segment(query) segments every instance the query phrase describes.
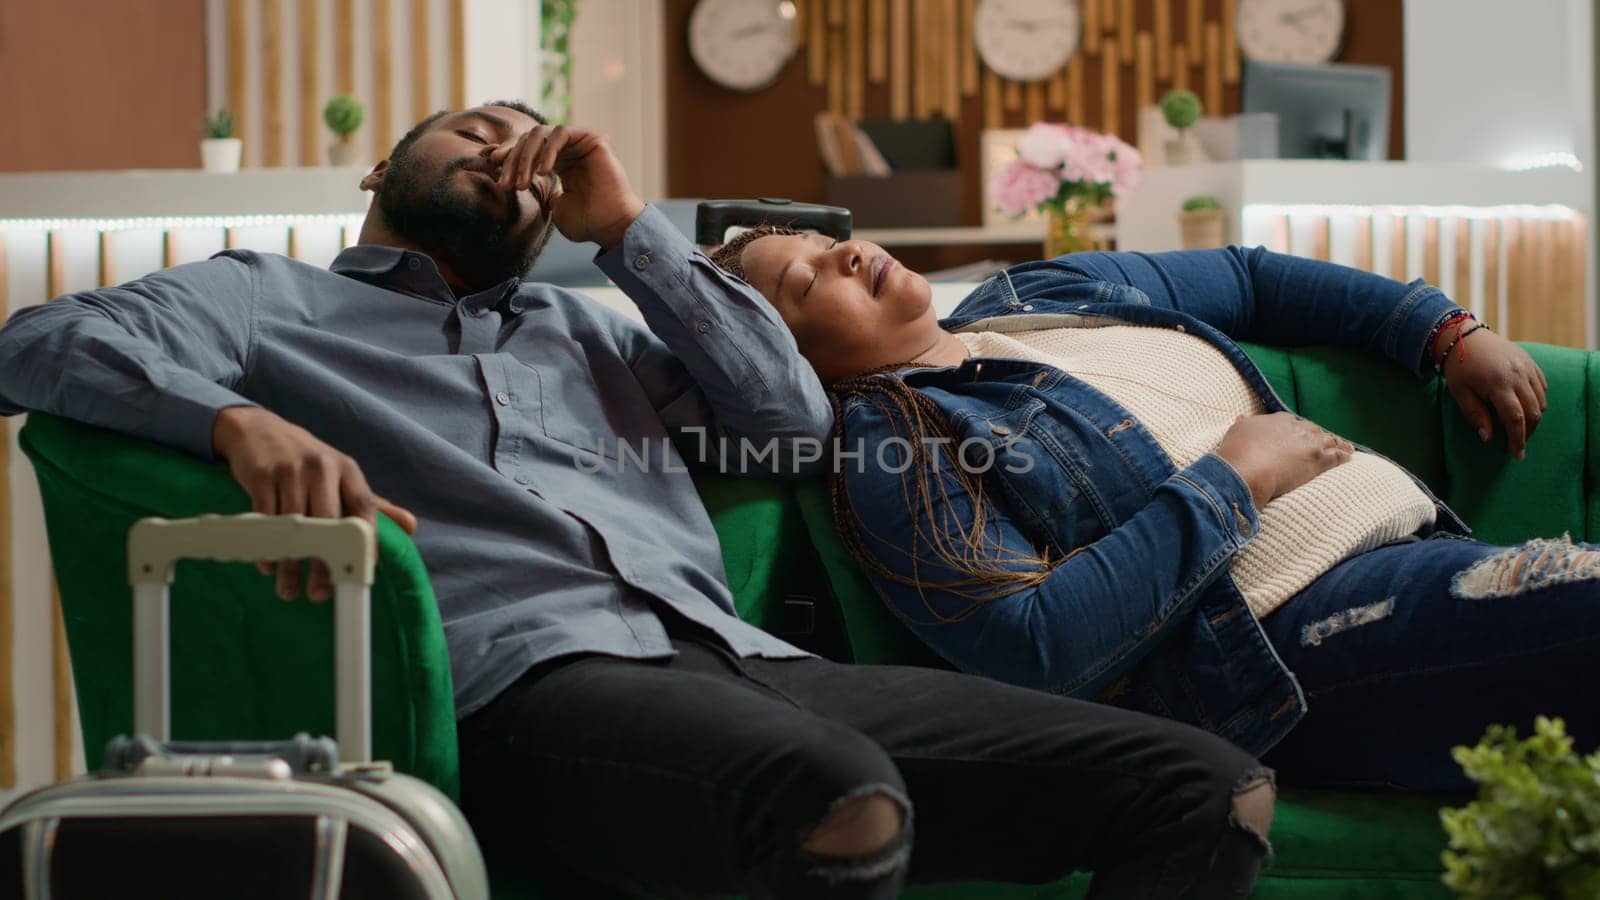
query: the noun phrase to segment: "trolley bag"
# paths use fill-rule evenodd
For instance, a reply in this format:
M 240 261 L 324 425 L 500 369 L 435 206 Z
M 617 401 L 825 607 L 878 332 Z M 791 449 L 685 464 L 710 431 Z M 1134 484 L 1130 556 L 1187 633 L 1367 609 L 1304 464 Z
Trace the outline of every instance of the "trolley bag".
M 100 772 L 30 792 L 0 813 L 0 897 L 34 900 L 103 900 L 107 898 L 314 898 L 318 900 L 487 900 L 488 886 L 482 855 L 463 816 L 441 792 L 424 782 L 371 761 L 370 595 L 375 559 L 374 530 L 365 520 L 249 515 L 178 520 L 142 519 L 129 532 L 128 557 L 133 593 L 134 736 L 111 740 Z M 170 739 L 169 586 L 177 559 L 228 560 L 319 558 L 327 564 L 335 582 L 336 727 L 338 742 L 302 734 L 282 743 L 174 743 Z

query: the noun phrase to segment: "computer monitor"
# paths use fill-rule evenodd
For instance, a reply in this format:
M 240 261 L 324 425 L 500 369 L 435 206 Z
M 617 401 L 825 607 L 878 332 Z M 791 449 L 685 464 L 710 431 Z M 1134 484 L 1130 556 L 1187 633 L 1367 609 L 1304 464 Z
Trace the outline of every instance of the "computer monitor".
M 1246 61 L 1242 73 L 1241 113 L 1272 113 L 1278 117 L 1279 157 L 1366 160 L 1387 160 L 1391 78 L 1388 68 L 1345 64 L 1303 65 Z

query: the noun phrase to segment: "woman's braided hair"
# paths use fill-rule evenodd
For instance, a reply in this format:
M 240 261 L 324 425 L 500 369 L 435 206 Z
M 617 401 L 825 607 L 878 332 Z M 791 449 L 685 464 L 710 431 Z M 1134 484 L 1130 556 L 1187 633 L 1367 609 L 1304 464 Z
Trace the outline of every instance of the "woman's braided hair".
M 930 397 L 908 385 L 893 373 L 918 364 L 906 361 L 846 377 L 825 385 L 833 411 L 835 444 L 843 441 L 845 404 L 854 399 L 885 416 L 910 445 L 910 488 L 904 495 L 914 532 L 912 547 L 927 545 L 937 561 L 958 575 L 950 580 L 932 584 L 919 577 L 917 554 L 867 531 L 852 503 L 843 467 L 836 467 L 830 482 L 830 496 L 835 525 L 845 546 L 863 568 L 889 581 L 916 588 L 934 623 L 956 622 L 972 614 L 983 604 L 1042 583 L 1061 560 L 1051 558 L 1048 549 L 1006 547 L 997 534 L 991 534 L 991 515 L 998 510 L 988 491 L 988 477 L 956 459 L 954 466 L 942 467 L 933 448 L 943 444 L 953 454 L 962 441 L 947 416 Z M 739 257 L 747 245 L 760 237 L 801 233 L 785 226 L 764 225 L 742 232 L 711 253 L 712 263 L 743 280 L 745 273 Z M 969 600 L 971 605 L 952 614 L 942 613 L 928 602 L 928 587 Z M 910 575 L 884 564 L 868 547 L 869 540 L 911 561 Z M 961 522 L 953 509 L 951 479 L 955 494 L 966 495 L 972 508 L 971 521 Z

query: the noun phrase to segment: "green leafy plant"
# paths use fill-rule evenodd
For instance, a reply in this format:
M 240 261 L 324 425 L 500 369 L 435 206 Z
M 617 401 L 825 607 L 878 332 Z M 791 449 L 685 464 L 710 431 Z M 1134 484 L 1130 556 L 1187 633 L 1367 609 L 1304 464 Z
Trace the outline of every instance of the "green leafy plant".
M 203 118 L 202 129 L 206 139 L 225 139 L 233 137 L 235 122 L 233 115 L 226 107 L 219 107 L 215 113 Z
M 337 95 L 329 100 L 323 109 L 323 120 L 338 137 L 341 142 L 348 142 L 351 136 L 360 126 L 364 119 L 364 108 L 360 102 L 350 95 Z
M 1187 90 L 1172 90 L 1163 96 L 1160 102 L 1162 113 L 1168 124 L 1181 131 L 1192 127 L 1203 114 L 1203 107 L 1199 97 L 1194 92 Z
M 1184 200 L 1181 208 L 1183 212 L 1218 210 L 1222 208 L 1216 198 L 1210 195 L 1193 195 Z
M 541 112 L 553 123 L 564 123 L 570 112 L 571 101 L 572 57 L 570 50 L 570 37 L 577 10 L 578 0 L 541 0 L 540 61 L 543 85 L 540 101 Z
M 1461 808 L 1440 811 L 1450 847 L 1442 855 L 1445 884 L 1467 900 L 1588 900 L 1600 896 L 1600 753 L 1580 758 L 1561 720 L 1539 717 L 1532 736 L 1518 741 L 1514 727 L 1492 726 L 1476 747 L 1456 747 L 1452 755 L 1479 787 L 1478 799 Z

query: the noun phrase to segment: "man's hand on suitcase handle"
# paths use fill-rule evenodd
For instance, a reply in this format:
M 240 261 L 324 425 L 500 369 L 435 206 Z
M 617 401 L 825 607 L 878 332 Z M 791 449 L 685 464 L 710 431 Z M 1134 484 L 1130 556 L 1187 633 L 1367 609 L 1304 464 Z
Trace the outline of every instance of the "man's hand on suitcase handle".
M 226 408 L 217 415 L 212 431 L 213 449 L 227 463 L 233 476 L 251 498 L 253 511 L 269 515 L 294 514 L 331 518 L 353 514 L 375 524 L 378 510 L 387 515 L 411 535 L 418 527 L 414 514 L 373 493 L 355 461 L 299 427 L 260 407 L 239 406 Z M 290 601 L 300 595 L 302 586 L 302 560 L 258 561 L 262 574 L 276 573 L 276 587 L 279 598 Z M 332 594 L 332 582 L 325 563 L 313 559 L 305 594 L 314 602 L 326 601 Z

